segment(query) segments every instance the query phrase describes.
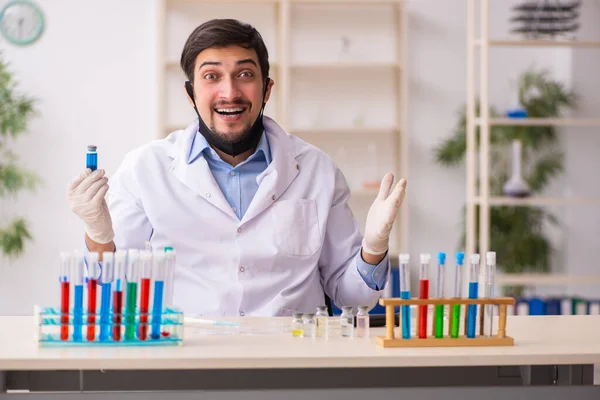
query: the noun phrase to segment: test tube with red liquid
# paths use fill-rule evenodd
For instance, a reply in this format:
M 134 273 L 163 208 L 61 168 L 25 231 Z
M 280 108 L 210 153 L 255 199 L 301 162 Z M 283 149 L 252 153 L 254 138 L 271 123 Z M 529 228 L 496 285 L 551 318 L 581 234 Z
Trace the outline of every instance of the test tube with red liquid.
M 114 282 L 113 287 L 113 315 L 112 336 L 114 341 L 120 341 L 122 333 L 123 303 L 123 290 L 126 284 L 125 279 L 127 252 L 124 250 L 116 250 L 114 257 L 114 269 L 113 278 Z
M 419 299 L 429 299 L 429 270 L 430 254 L 420 254 L 420 264 Z M 418 323 L 418 334 L 419 338 L 427 338 L 428 305 L 420 305 L 418 314 L 419 318 Z
M 61 266 L 59 278 L 60 283 L 61 303 L 61 328 L 60 332 L 61 340 L 65 341 L 68 340 L 69 334 L 69 323 L 70 301 L 70 288 L 72 261 L 72 254 L 68 252 L 60 252 L 61 262 Z
M 97 292 L 98 279 L 100 275 L 99 257 L 99 253 L 95 252 L 88 252 L 87 265 L 88 277 L 87 281 L 88 297 L 88 304 L 87 311 L 88 315 L 87 324 L 87 341 L 94 341 L 95 337 L 96 321 L 96 314 Z
M 138 334 L 139 340 L 146 340 L 148 336 L 148 332 L 149 328 L 148 323 L 148 318 L 150 295 L 150 287 L 152 276 L 152 252 L 148 250 L 142 250 L 140 253 L 140 262 L 141 260 L 140 269 L 141 286 L 140 295 L 140 321 Z

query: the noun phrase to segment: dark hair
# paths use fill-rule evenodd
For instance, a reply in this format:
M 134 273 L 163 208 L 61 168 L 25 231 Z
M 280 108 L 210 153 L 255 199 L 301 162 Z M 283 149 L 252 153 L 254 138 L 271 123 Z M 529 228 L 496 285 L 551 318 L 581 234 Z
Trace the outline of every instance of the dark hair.
M 208 48 L 221 48 L 233 45 L 237 45 L 249 49 L 254 49 L 257 54 L 263 80 L 269 76 L 269 70 L 268 51 L 259 32 L 253 26 L 234 19 L 212 19 L 198 26 L 189 36 L 184 46 L 181 56 L 180 64 L 189 81 L 193 84 L 195 62 L 199 53 Z

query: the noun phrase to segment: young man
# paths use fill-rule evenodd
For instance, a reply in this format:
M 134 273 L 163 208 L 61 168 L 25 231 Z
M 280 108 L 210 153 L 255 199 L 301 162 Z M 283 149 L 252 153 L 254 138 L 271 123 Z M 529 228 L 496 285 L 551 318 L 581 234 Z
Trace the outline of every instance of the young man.
M 260 35 L 253 27 L 235 20 L 210 20 L 194 30 L 185 44 L 181 57 L 181 66 L 187 77 L 185 92 L 198 117 L 186 129 L 174 132 L 164 139 L 139 147 L 128 154 L 109 185 L 103 171 L 83 171 L 68 186 L 68 199 L 71 209 L 84 221 L 88 250 L 100 252 L 142 247 L 149 239 L 155 247 L 173 246 L 177 253 L 173 301 L 188 313 L 208 315 L 289 315 L 294 312 L 314 312 L 317 306 L 323 305 L 325 293 L 339 306 L 375 305 L 386 284 L 389 262 L 387 256 L 389 236 L 405 191 L 406 181 L 401 179 L 392 190 L 393 176 L 389 173 L 383 178 L 379 194 L 368 212 L 364 239 L 360 234 L 357 223 L 347 204 L 350 194 L 345 178 L 329 157 L 320 150 L 285 132 L 262 112 L 275 83 L 269 77 L 268 51 Z

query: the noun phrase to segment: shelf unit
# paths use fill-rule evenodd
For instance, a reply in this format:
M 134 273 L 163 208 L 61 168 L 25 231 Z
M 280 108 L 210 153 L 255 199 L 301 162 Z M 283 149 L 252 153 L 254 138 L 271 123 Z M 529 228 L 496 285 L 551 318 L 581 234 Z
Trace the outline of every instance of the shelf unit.
M 262 35 L 269 50 L 271 75 L 275 83 L 270 101 L 265 110 L 265 115 L 271 116 L 288 132 L 326 151 L 328 144 L 335 149 L 347 145 L 359 149 L 359 155 L 353 150 L 347 152 L 347 157 L 354 165 L 340 166 L 351 186 L 350 205 L 362 230 L 368 209 L 378 193 L 378 189 L 350 183 L 353 172 L 362 168 L 367 160 L 364 153 L 367 140 L 376 142 L 387 155 L 385 167 L 378 171 L 382 178 L 384 172 L 393 172 L 397 180 L 401 177 L 408 178 L 407 113 L 406 105 L 408 90 L 406 78 L 407 22 L 404 0 L 161 0 L 158 22 L 161 47 L 158 52 L 158 65 L 161 84 L 158 123 L 163 136 L 188 124 L 196 114 L 178 112 L 180 118 L 170 116 L 173 110 L 187 106 L 183 89 L 184 75 L 180 68 L 175 46 L 179 52 L 192 28 L 211 18 L 238 18 L 255 26 Z M 338 112 L 334 122 L 320 124 L 321 118 L 298 125 L 299 112 L 306 108 L 306 101 L 298 106 L 297 85 L 313 84 L 313 78 L 334 77 L 330 82 L 326 80 L 318 89 L 331 91 L 334 101 L 337 88 L 335 79 L 372 80 L 380 81 L 394 95 L 394 103 L 386 104 L 385 119 L 381 122 L 367 111 L 363 123 L 355 112 L 372 104 L 372 100 L 348 98 L 343 96 L 342 101 L 357 101 L 358 107 L 350 107 L 344 116 Z M 331 52 L 321 51 L 321 58 L 309 52 L 310 57 L 302 57 L 296 40 L 300 34 L 312 49 L 324 48 L 321 42 L 354 34 L 358 38 L 353 42 L 362 42 L 370 51 L 376 41 L 365 41 L 355 32 L 370 32 L 379 25 L 369 25 L 368 31 L 362 25 L 363 15 L 372 11 L 385 18 L 390 35 L 380 35 L 383 39 L 394 40 L 389 51 L 372 51 L 370 57 L 358 52 L 349 58 L 332 59 Z M 390 244 L 390 255 L 408 251 L 408 205 L 406 201 L 400 209 Z M 317 20 L 325 14 L 334 16 L 332 25 L 312 21 L 312 14 L 306 14 L 312 12 Z M 190 30 L 175 41 L 169 35 L 173 35 L 173 21 L 177 21 L 179 30 Z M 321 113 L 323 100 L 315 96 L 312 107 Z M 260 7 L 261 12 L 251 13 L 239 11 L 245 7 L 249 10 Z M 180 85 L 174 95 L 168 95 L 175 85 Z M 299 15 L 304 15 L 304 25 L 297 22 Z M 344 22 L 345 15 L 352 15 L 352 22 Z M 362 90 L 361 97 L 371 93 L 367 90 Z M 377 97 L 378 92 L 375 88 L 372 96 Z M 310 93 L 306 86 L 300 86 Z
M 489 49 L 496 47 L 563 47 L 593 49 L 600 49 L 600 41 L 534 40 L 498 40 L 489 38 L 489 0 L 468 0 L 467 11 L 467 104 L 466 125 L 467 129 L 466 148 L 466 250 L 467 254 L 473 253 L 478 246 L 481 255 L 490 250 L 490 207 L 496 206 L 591 205 L 600 205 L 600 198 L 584 197 L 551 198 L 541 197 L 516 198 L 491 196 L 489 190 L 490 152 L 490 126 L 600 126 L 600 118 L 566 118 L 562 119 L 548 118 L 491 118 L 489 112 Z M 542 284 L 550 282 L 565 282 L 576 281 L 574 277 L 555 275 L 527 274 L 504 275 L 497 280 L 501 284 Z M 479 50 L 479 97 L 475 90 L 476 65 L 475 50 Z M 479 206 L 479 242 L 476 241 L 476 206 Z M 480 37 L 476 38 L 477 22 L 476 9 L 479 5 Z M 477 96 L 480 100 L 480 117 L 476 119 L 475 104 Z M 480 147 L 476 148 L 476 127 L 480 128 Z M 591 278 L 590 282 L 600 283 L 600 276 L 580 277 L 586 279 Z M 477 184 L 475 172 L 479 172 L 479 184 L 480 192 L 476 193 Z M 476 156 L 479 156 L 479 171 L 476 170 Z

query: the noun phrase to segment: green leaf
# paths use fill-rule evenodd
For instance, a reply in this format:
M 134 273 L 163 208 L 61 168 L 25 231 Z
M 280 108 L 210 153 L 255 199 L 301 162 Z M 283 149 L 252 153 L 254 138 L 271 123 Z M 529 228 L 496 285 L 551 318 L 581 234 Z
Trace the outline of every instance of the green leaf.
M 25 220 L 21 218 L 19 218 L 12 221 L 8 226 L 3 229 L 0 229 L 0 249 L 6 256 L 18 256 L 22 254 L 25 240 L 31 240 L 32 238 Z
M 539 191 L 543 188 L 554 178 L 560 175 L 564 171 L 563 162 L 563 154 L 558 152 L 551 152 L 551 153 L 543 155 L 537 160 L 532 170 L 525 178 L 533 191 Z

